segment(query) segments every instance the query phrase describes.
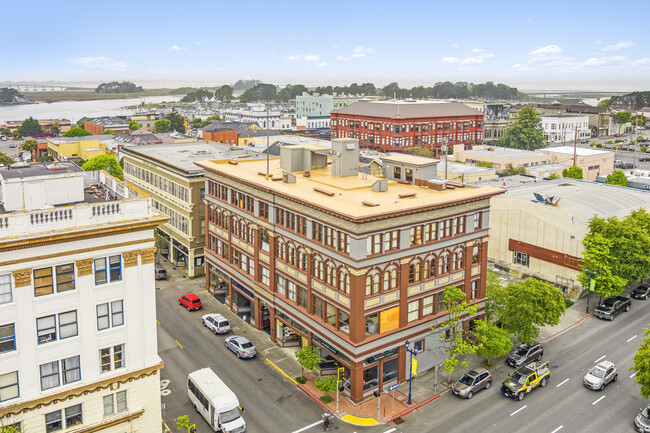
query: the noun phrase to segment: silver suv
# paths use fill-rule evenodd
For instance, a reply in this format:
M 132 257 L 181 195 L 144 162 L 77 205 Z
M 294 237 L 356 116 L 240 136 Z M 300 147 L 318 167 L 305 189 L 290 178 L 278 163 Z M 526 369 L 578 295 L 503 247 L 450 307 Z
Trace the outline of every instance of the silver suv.
M 617 368 L 611 361 L 603 361 L 590 369 L 588 373 L 584 377 L 583 382 L 585 386 L 591 389 L 602 391 L 606 385 L 617 380 Z

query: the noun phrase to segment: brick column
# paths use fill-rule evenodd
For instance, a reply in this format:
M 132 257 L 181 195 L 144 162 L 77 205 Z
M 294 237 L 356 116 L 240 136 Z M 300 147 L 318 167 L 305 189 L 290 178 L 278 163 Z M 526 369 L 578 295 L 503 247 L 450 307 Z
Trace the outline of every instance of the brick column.
M 359 269 L 349 268 L 350 280 L 350 309 L 349 338 L 354 343 L 361 343 L 365 338 L 365 329 L 366 327 L 364 311 L 365 291 L 365 277 L 367 269 Z
M 408 324 L 408 289 L 409 283 L 408 279 L 409 273 L 409 265 L 411 261 L 411 257 L 405 257 L 400 260 L 400 268 L 398 277 L 399 279 L 400 301 L 399 305 L 400 309 L 399 328 L 405 328 Z
M 350 363 L 350 397 L 352 401 L 356 403 L 360 403 L 363 399 L 363 361 L 356 363 Z
M 478 298 L 486 298 L 487 267 L 488 251 L 488 241 L 489 237 L 487 236 L 482 239 L 479 250 L 479 262 L 481 266 L 481 276 L 478 291 L 479 291 Z

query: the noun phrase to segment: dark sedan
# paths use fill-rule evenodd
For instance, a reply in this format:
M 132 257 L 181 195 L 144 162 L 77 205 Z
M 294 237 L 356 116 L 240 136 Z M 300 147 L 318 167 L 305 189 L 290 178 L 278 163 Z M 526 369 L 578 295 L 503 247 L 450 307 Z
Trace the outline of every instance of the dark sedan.
M 646 284 L 642 284 L 632 290 L 631 295 L 633 298 L 647 300 L 650 296 L 650 285 Z

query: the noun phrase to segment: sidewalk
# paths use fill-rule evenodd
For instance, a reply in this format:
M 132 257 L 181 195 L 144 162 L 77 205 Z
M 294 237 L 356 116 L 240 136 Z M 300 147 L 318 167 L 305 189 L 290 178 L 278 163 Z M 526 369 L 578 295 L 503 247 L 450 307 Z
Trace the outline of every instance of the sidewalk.
M 257 348 L 259 357 L 274 370 L 299 387 L 319 404 L 342 420 L 351 424 L 362 426 L 371 426 L 390 422 L 440 397 L 448 388 L 443 382 L 448 378 L 448 374 L 441 365 L 436 375 L 435 369 L 420 373 L 413 378 L 411 386 L 411 405 L 407 404 L 408 400 L 409 385 L 408 381 L 402 382 L 397 390 L 390 393 L 382 393 L 380 407 L 376 397 L 370 397 L 360 404 L 354 404 L 340 394 L 337 411 L 336 393 L 330 393 L 333 401 L 327 404 L 322 403 L 319 398 L 323 396 L 323 392 L 317 389 L 314 382 L 316 375 L 310 372 L 306 374 L 307 382 L 303 385 L 296 382 L 295 378 L 301 376 L 301 368 L 294 355 L 295 350 L 280 348 L 269 339 L 268 333 L 254 329 L 205 290 L 205 279 L 202 277 L 192 280 L 184 276 L 180 270 L 176 270 L 167 260 L 161 259 L 161 263 L 167 270 L 169 280 L 156 281 L 157 289 L 177 291 L 179 296 L 186 293 L 194 293 L 201 297 L 203 305 L 203 313 L 220 313 L 230 321 L 232 334 L 246 336 Z M 589 316 L 585 314 L 586 297 L 579 299 L 568 309 L 557 326 L 541 328 L 539 341 L 546 342 L 581 323 Z M 495 360 L 490 370 L 495 377 L 505 377 L 511 368 L 502 361 L 505 357 Z M 460 372 L 482 365 L 482 360 L 471 354 L 467 359 L 468 367 L 457 369 L 451 380 L 457 380 Z M 594 308 L 599 300 L 592 295 L 590 308 Z

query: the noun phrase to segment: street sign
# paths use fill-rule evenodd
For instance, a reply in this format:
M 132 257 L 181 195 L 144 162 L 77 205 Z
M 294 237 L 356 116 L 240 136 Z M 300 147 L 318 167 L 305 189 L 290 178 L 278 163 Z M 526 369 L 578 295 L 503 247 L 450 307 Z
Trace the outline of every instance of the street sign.
M 388 388 L 388 392 L 392 391 L 398 388 L 399 388 L 400 385 L 401 384 L 397 383 L 392 385 Z

